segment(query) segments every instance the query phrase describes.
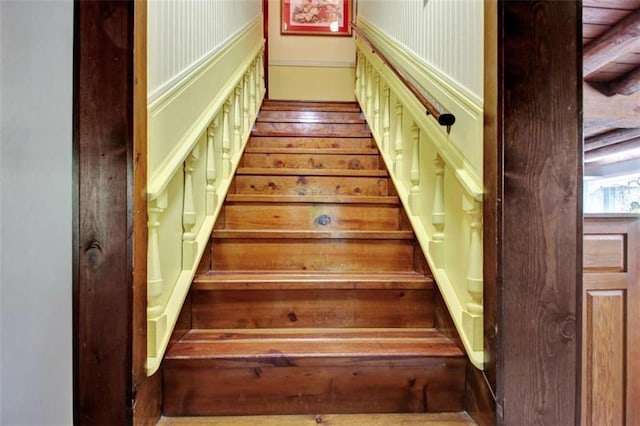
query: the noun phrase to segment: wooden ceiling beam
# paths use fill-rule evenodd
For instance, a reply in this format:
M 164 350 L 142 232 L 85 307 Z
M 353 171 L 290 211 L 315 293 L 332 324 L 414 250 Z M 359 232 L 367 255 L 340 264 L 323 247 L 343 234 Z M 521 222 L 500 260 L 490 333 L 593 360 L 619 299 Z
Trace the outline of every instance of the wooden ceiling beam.
M 640 127 L 640 91 L 630 96 L 617 95 L 609 96 L 604 95 L 589 84 L 583 82 L 583 101 L 585 125 L 615 128 L 636 128 Z
M 609 83 L 608 84 L 608 91 L 610 95 L 618 94 L 628 96 L 637 93 L 640 89 L 640 66 L 619 78 Z
M 640 128 L 636 128 L 634 129 L 619 129 L 603 134 L 591 137 L 585 139 L 584 150 L 585 152 L 590 151 L 608 146 L 617 144 L 631 139 L 640 138 Z
M 616 162 L 640 157 L 640 138 L 634 139 L 608 146 L 590 151 L 584 153 L 584 161 L 587 163 L 605 160 L 608 162 Z
M 588 44 L 584 49 L 583 62 L 583 76 L 586 77 L 600 68 L 626 53 L 635 46 L 640 45 L 640 10 L 638 10 L 625 18 L 602 35 Z

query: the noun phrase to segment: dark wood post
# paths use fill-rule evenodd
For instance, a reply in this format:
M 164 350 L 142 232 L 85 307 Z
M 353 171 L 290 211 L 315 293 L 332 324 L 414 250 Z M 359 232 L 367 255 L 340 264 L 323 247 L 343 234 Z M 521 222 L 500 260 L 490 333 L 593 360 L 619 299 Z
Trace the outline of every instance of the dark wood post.
M 488 326 L 489 346 L 494 348 L 488 376 L 496 391 L 498 424 L 579 425 L 580 345 L 578 332 L 582 264 L 582 112 L 581 27 L 581 2 L 533 1 L 498 1 L 497 6 L 497 64 L 495 108 L 489 104 L 487 118 L 488 134 L 495 131 L 495 140 L 486 140 L 485 167 L 488 196 L 484 226 L 495 230 L 484 237 L 489 250 L 485 254 L 486 292 L 497 316 Z M 487 313 L 488 321 L 492 321 L 493 313 Z
M 99 2 L 75 1 L 74 26 L 74 311 L 74 423 L 80 425 L 126 425 L 134 422 L 134 409 L 138 424 L 154 424 L 159 414 L 159 383 L 144 376 L 144 360 L 146 356 L 145 312 L 146 284 L 146 212 L 145 193 L 146 171 L 146 24 L 145 4 L 141 2 L 105 1 Z

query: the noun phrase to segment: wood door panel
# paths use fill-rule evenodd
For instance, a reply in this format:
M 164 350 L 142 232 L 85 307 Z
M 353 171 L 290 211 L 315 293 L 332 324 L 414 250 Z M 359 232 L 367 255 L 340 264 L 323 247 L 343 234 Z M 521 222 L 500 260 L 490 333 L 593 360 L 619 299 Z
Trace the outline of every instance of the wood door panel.
M 640 218 L 636 215 L 600 215 L 586 216 L 584 224 L 583 323 L 582 376 L 582 424 L 590 426 L 609 425 L 640 425 L 640 415 L 637 402 L 640 397 L 640 381 L 636 378 L 640 372 L 640 328 L 633 322 L 640 313 L 640 286 L 638 282 L 640 263 L 638 257 L 640 250 Z
M 585 271 L 602 270 L 624 272 L 626 267 L 625 263 L 625 240 L 624 235 L 618 234 L 593 234 L 584 236 L 584 249 L 583 247 L 584 262 L 583 266 Z
M 624 387 L 625 365 L 625 356 L 624 351 L 626 347 L 625 336 L 626 294 L 625 290 L 610 290 L 600 291 L 587 291 L 584 306 L 584 315 L 586 323 L 585 342 L 586 349 L 585 366 L 586 415 L 585 422 L 590 425 L 624 425 L 624 409 L 625 391 Z

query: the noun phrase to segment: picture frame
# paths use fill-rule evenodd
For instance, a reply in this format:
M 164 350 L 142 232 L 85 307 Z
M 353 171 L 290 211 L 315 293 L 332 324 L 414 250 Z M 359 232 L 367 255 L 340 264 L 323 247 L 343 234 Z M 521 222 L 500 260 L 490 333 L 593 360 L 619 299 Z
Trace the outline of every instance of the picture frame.
M 352 12 L 352 0 L 281 0 L 281 35 L 312 35 L 335 36 L 351 36 L 352 32 L 351 26 Z

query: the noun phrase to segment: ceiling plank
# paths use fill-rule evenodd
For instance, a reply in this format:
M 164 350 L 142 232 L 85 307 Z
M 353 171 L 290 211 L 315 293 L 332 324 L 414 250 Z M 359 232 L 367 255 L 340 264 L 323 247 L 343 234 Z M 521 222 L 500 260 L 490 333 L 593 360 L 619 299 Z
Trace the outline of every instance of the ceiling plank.
M 616 94 L 628 96 L 628 95 L 632 95 L 640 90 L 640 67 L 636 67 L 634 70 L 613 81 L 608 84 L 609 94 Z
M 583 100 L 585 123 L 590 126 L 596 126 L 616 128 L 636 128 L 640 127 L 640 91 L 628 96 L 618 95 L 608 96 L 604 95 L 589 84 L 583 82 Z
M 597 7 L 583 7 L 583 24 L 598 24 L 613 25 L 631 13 L 633 11 L 627 10 L 612 9 Z
M 604 134 L 591 137 L 585 139 L 584 150 L 585 152 L 590 151 L 612 145 L 632 139 L 636 138 L 640 138 L 640 127 L 635 129 L 618 129 Z
M 640 45 L 640 9 L 625 18 L 602 35 L 587 45 L 584 50 L 583 65 L 583 74 L 585 77 L 612 61 L 632 50 Z
M 583 0 L 583 7 L 595 7 L 600 8 L 619 9 L 634 10 L 640 7 L 640 0 Z

